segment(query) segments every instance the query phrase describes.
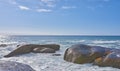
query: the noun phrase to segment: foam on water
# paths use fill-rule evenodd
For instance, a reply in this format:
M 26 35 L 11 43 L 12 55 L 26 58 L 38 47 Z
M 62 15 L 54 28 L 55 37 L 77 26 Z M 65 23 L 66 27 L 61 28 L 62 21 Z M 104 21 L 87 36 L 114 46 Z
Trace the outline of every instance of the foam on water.
M 120 57 L 120 55 L 117 55 L 117 57 Z
M 10 45 L 14 44 L 18 44 L 18 42 L 0 42 L 0 46 L 2 44 Z
M 57 51 L 57 53 L 61 54 L 61 56 L 52 56 L 52 54 L 42 53 L 44 54 L 36 53 L 31 53 L 18 56 L 14 57 L 6 58 L 2 57 L 0 58 L 1 60 L 14 61 L 22 63 L 27 64 L 29 65 L 37 71 L 120 71 L 119 69 L 108 67 L 102 67 L 94 66 L 91 64 L 76 64 L 64 61 L 63 58 L 64 52 L 67 46 L 62 46 L 61 49 L 61 51 Z M 5 49 L 7 50 L 0 51 L 0 53 L 3 53 L 4 55 L 11 51 L 13 50 L 11 50 Z M 14 49 L 12 46 L 11 49 Z
M 70 47 L 72 45 L 78 43 L 87 43 L 91 45 L 98 45 L 103 46 L 101 45 L 106 46 L 108 46 L 108 44 L 104 44 L 104 45 L 100 43 L 115 43 L 119 44 L 118 43 L 120 40 L 116 40 L 112 41 L 114 40 L 109 41 L 89 40 L 78 39 L 76 40 L 77 39 L 70 40 L 72 39 L 60 40 L 42 40 L 44 39 L 40 40 L 38 38 L 38 41 L 34 40 L 36 41 L 31 41 L 31 43 L 33 43 L 37 42 L 38 45 L 38 43 L 43 44 L 49 44 L 47 43 L 51 44 L 50 43 L 60 44 L 61 46 L 60 50 L 55 53 L 57 54 L 61 54 L 61 56 L 53 56 L 51 52 L 50 54 L 45 53 L 41 54 L 42 53 L 31 53 L 18 56 L 8 58 L 4 58 L 3 56 L 8 54 L 10 52 L 14 50 L 15 48 L 16 50 L 16 45 L 19 43 L 15 44 L 2 48 L 1 46 L 0 51 L 0 60 L 14 61 L 30 65 L 31 67 L 37 71 L 120 71 L 120 69 L 109 67 L 104 67 L 94 66 L 91 64 L 76 64 L 68 62 L 63 60 L 64 53 L 66 49 Z M 110 47 L 114 45 L 115 46 L 116 44 L 111 44 L 109 45 Z M 23 43 L 27 43 L 25 42 L 20 42 L 19 44 Z M 8 43 L 12 43 L 10 42 L 12 41 L 8 42 Z M 17 40 L 16 42 L 18 42 Z
M 96 44 L 100 44 L 105 43 L 103 44 L 111 43 L 109 44 L 114 43 L 120 43 L 120 41 L 118 40 L 113 41 L 112 39 L 112 41 L 102 40 L 96 40 L 92 42 Z

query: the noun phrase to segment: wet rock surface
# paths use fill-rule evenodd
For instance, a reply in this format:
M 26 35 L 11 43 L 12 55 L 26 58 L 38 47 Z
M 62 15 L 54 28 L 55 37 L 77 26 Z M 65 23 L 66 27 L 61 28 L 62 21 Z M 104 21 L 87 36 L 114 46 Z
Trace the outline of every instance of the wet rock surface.
M 33 51 L 35 53 L 55 53 L 55 50 L 50 48 L 45 48 L 44 46 L 41 50 L 41 48 L 34 48 Z
M 92 46 L 81 44 L 77 44 L 72 46 L 66 50 L 64 56 L 64 60 L 66 60 L 66 61 L 75 63 L 79 64 L 90 63 L 94 63 L 95 65 L 104 66 L 102 67 L 106 66 L 104 67 L 108 66 L 118 68 L 120 68 L 120 50 L 118 49 L 107 48 L 98 46 Z
M 0 44 L 0 47 L 7 47 L 9 45 L 5 44 Z
M 64 56 L 64 60 L 71 62 L 80 64 L 87 63 L 91 63 L 92 62 L 97 58 L 105 55 L 105 49 L 103 49 L 103 47 L 96 46 L 92 47 L 87 45 L 79 44 L 75 45 L 74 45 L 67 49 Z
M 28 45 L 24 45 L 19 47 L 7 55 L 3 56 L 6 57 L 10 57 L 14 56 L 28 53 L 32 52 L 41 53 L 53 53 L 58 50 L 60 49 L 60 45 L 54 44 L 47 44 L 43 45 L 33 44 L 26 44 Z
M 95 60 L 94 64 L 97 65 L 105 67 L 108 66 L 118 68 L 120 69 L 120 53 L 113 52 L 104 57 L 99 58 Z

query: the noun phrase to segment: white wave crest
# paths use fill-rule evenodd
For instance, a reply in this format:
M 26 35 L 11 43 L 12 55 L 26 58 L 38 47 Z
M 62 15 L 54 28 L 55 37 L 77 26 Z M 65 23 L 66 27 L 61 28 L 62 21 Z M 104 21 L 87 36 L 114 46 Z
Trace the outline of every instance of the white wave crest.
M 96 40 L 94 41 L 91 42 L 97 44 L 101 44 L 105 43 L 103 44 L 112 43 L 119 43 L 120 41 L 119 40 L 115 40 L 114 42 L 114 40 L 110 41 L 104 40 Z
M 4 44 L 9 45 L 13 45 L 19 43 L 17 42 L 0 42 L 0 45 Z

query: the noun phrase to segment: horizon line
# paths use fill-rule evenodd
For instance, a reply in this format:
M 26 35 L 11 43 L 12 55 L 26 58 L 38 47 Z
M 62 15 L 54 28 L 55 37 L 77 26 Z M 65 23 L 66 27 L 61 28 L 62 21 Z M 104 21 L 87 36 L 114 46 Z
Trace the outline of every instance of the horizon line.
M 11 34 L 6 36 L 120 36 L 120 35 L 64 35 L 60 34 L 62 35 L 56 35 L 58 34 L 54 35 L 56 34 L 52 35 L 46 35 L 42 34 L 44 35 L 31 34 Z M 0 35 L 1 35 L 1 34 L 0 33 Z
M 49 34 L 51 35 L 47 34 L 6 34 L 0 33 L 0 35 L 4 35 L 8 36 L 6 35 L 11 36 L 120 36 L 120 35 L 113 34 L 111 35 L 103 34 L 105 35 L 98 34 L 100 35 L 94 34 Z

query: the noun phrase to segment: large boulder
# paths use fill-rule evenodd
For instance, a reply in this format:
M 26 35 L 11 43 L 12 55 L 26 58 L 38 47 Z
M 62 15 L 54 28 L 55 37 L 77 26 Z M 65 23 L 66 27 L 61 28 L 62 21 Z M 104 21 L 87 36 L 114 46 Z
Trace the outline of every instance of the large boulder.
M 0 71 L 36 71 L 33 69 L 28 65 L 16 62 L 8 61 L 0 61 Z
M 120 68 L 120 52 L 113 52 L 104 57 L 97 58 L 94 63 L 96 65 L 103 66 L 104 67 L 108 66 L 118 68 Z
M 44 48 L 43 46 L 43 49 L 39 48 L 34 48 L 33 51 L 35 53 L 55 53 L 55 50 L 51 48 Z
M 64 60 L 71 62 L 80 64 L 87 63 L 94 63 L 92 64 L 105 67 L 107 66 L 111 67 L 120 68 L 120 49 L 111 48 L 107 48 L 98 46 L 92 46 L 80 44 L 76 44 L 78 45 L 74 45 L 69 48 L 65 51 L 64 58 Z
M 86 63 L 90 63 L 94 62 L 95 59 L 103 56 L 107 54 L 105 53 L 106 51 L 104 47 L 96 46 L 92 46 L 81 44 L 76 44 L 78 45 L 74 45 L 69 48 L 65 51 L 64 58 L 64 60 L 75 63 L 81 64 Z
M 45 48 L 50 48 L 56 51 L 60 49 L 60 45 L 54 44 L 47 44 L 43 45 L 33 44 L 26 44 L 28 45 L 24 45 L 19 47 L 7 55 L 3 56 L 5 57 L 9 57 L 19 55 L 28 53 L 33 52 L 33 51 L 35 48 L 39 48 L 39 50 Z

